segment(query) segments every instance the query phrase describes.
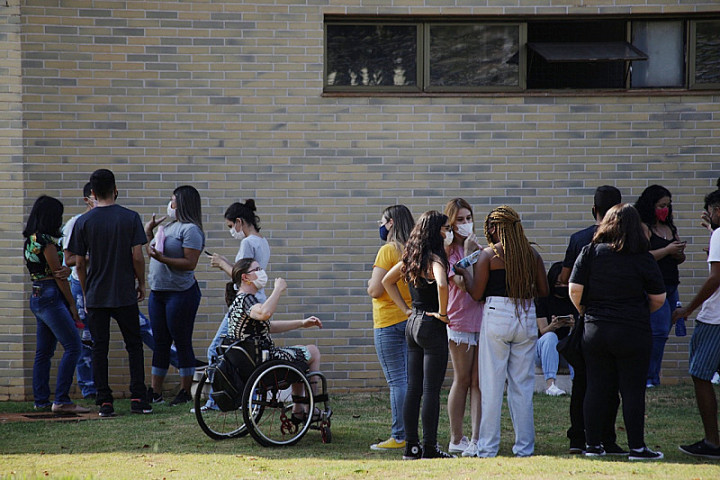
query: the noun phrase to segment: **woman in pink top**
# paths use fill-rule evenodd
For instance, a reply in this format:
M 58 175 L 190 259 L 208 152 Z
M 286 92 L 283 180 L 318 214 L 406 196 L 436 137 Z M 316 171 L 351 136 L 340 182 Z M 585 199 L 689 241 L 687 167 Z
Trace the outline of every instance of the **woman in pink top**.
M 461 198 L 455 198 L 446 205 L 444 212 L 453 228 L 453 241 L 447 249 L 448 260 L 451 267 L 448 273 L 450 279 L 449 283 L 448 315 L 449 323 L 447 327 L 449 348 L 453 366 L 454 377 L 448 400 L 448 410 L 451 438 L 448 451 L 452 453 L 460 453 L 467 457 L 474 457 L 477 453 L 478 430 L 481 417 L 481 401 L 478 376 L 478 358 L 477 347 L 483 310 L 483 303 L 474 300 L 465 290 L 463 275 L 455 275 L 452 266 L 465 256 L 479 249 L 476 237 L 473 231 L 473 212 L 468 202 Z M 468 392 L 470 396 L 470 410 L 472 425 L 472 436 L 470 441 L 462 434 L 463 420 Z

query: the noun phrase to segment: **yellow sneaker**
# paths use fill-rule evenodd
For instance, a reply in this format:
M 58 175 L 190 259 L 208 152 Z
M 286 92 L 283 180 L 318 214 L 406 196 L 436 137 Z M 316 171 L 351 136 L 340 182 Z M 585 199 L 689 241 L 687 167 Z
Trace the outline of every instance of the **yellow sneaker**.
M 376 450 L 380 451 L 387 450 L 401 449 L 405 448 L 406 444 L 406 440 L 398 441 L 393 437 L 390 437 L 389 439 L 370 446 L 370 450 Z

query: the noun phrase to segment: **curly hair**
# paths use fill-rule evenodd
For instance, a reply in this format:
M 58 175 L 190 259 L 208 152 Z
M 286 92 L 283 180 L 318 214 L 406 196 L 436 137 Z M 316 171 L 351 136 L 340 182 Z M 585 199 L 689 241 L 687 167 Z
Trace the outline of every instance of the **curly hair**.
M 420 278 L 429 278 L 433 261 L 439 261 L 447 270 L 449 266 L 444 246 L 444 241 L 441 230 L 448 220 L 447 216 L 437 211 L 433 210 L 423 213 L 420 217 L 411 232 L 402 257 L 402 272 L 406 281 L 410 284 L 417 286 Z
M 491 227 L 495 227 L 495 232 L 503 249 L 506 275 L 506 290 L 509 298 L 514 298 L 517 308 L 521 303 L 526 311 L 529 306 L 528 302 L 521 301 L 534 298 L 539 293 L 535 282 L 537 271 L 537 263 L 533 249 L 524 232 L 519 215 L 510 207 L 505 204 L 492 210 L 487 216 L 485 222 L 485 234 L 490 246 L 498 257 L 500 257 L 490 232 Z
M 634 205 L 635 208 L 639 214 L 642 221 L 649 226 L 653 225 L 656 221 L 655 210 L 655 206 L 659 200 L 665 197 L 672 199 L 672 193 L 666 188 L 659 185 L 651 185 L 644 190 Z M 669 226 L 674 237 L 677 232 L 673 219 L 672 201 L 668 206 L 668 217 L 663 223 Z

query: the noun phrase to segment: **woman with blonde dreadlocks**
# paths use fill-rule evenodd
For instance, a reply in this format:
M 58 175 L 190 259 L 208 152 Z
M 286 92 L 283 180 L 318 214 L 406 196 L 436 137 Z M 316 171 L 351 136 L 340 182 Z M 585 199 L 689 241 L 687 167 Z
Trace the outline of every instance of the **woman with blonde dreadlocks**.
M 514 454 L 520 457 L 533 455 L 535 441 L 532 398 L 534 387 L 534 365 L 537 331 L 534 298 L 548 296 L 549 290 L 543 260 L 525 236 L 519 215 L 510 206 L 500 206 L 490 211 L 485 221 L 485 234 L 490 246 L 484 249 L 473 268 L 473 275 L 465 274 L 467 291 L 476 300 L 484 299 L 485 303 L 478 347 L 478 359 L 482 410 L 478 446 L 478 457 L 496 457 L 500 442 L 500 420 L 504 386 L 507 378 L 508 403 L 515 433 Z

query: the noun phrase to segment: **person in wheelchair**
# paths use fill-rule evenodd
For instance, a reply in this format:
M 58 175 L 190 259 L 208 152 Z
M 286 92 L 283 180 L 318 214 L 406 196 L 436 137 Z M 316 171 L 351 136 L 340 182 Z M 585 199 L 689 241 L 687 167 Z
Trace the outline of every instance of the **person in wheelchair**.
M 269 358 L 264 360 L 279 359 L 295 363 L 307 364 L 310 371 L 317 372 L 320 368 L 320 352 L 316 345 L 276 347 L 271 338 L 270 333 L 280 333 L 301 328 L 322 327 L 321 319 L 313 316 L 300 320 L 278 321 L 270 321 L 276 309 L 280 297 L 287 288 L 287 282 L 279 276 L 275 281 L 274 288 L 271 294 L 263 304 L 255 296 L 260 289 L 264 288 L 268 280 L 267 274 L 253 258 L 243 258 L 234 264 L 232 271 L 232 281 L 226 285 L 226 302 L 229 306 L 228 317 L 228 332 L 225 342 L 232 341 L 259 340 L 264 350 L 269 350 Z M 303 422 L 307 414 L 299 403 L 295 403 L 295 409 L 292 413 L 294 419 Z M 293 395 L 300 396 L 304 394 L 301 384 L 294 384 L 292 388 Z M 321 412 L 316 406 L 313 417 Z

